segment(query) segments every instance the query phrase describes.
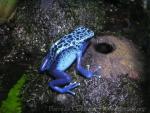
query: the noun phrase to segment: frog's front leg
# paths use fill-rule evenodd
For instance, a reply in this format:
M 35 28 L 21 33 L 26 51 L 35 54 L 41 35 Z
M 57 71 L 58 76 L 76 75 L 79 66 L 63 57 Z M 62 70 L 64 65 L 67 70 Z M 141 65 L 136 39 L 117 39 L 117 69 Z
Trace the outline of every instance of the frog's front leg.
M 89 71 L 81 66 L 81 60 L 82 56 L 86 49 L 89 43 L 84 43 L 84 45 L 83 45 L 81 50 L 83 50 L 77 53 L 77 58 L 76 71 L 80 73 L 82 75 L 87 78 L 90 78 L 95 75 L 93 74 L 98 71 L 101 67 L 99 65 L 96 70 L 96 71 L 93 72 Z
M 87 70 L 81 66 L 81 62 L 82 52 L 78 52 L 77 55 L 77 61 L 76 68 L 77 72 L 78 72 L 82 75 L 87 78 L 91 78 L 93 75 L 93 73 L 92 72 Z
M 82 47 L 81 49 L 82 50 L 77 53 L 77 58 L 76 71 L 80 73 L 82 75 L 87 78 L 91 78 L 93 75 L 93 73 L 92 72 L 87 70 L 81 66 L 81 59 L 83 54 L 87 48 L 87 47 L 89 44 L 89 42 L 85 42 Z
M 66 73 L 62 71 L 58 70 L 55 70 L 55 69 L 49 72 L 56 78 L 56 79 L 50 82 L 49 81 L 49 86 L 55 91 L 61 93 L 69 93 L 73 95 L 75 95 L 75 93 L 70 90 L 73 89 L 78 86 L 80 85 L 80 83 L 76 83 L 75 81 L 75 83 L 71 83 L 71 77 Z M 65 87 L 64 86 L 63 88 L 59 86 L 63 86 L 63 85 L 67 85 Z M 65 84 L 70 84 L 68 85 Z

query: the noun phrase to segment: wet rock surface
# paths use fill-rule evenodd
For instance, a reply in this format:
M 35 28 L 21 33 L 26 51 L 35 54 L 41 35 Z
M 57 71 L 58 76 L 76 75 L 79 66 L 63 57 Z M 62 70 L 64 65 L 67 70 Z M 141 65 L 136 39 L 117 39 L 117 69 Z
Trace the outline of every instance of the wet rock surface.
M 74 97 L 67 94 L 59 94 L 51 91 L 46 83 L 52 79 L 47 75 L 39 75 L 37 71 L 40 62 L 46 51 L 53 42 L 79 25 L 84 25 L 92 29 L 96 34 L 98 36 L 111 34 L 112 35 L 123 36 L 133 41 L 141 50 L 134 50 L 142 53 L 143 57 L 148 59 L 150 55 L 149 48 L 150 50 L 149 42 L 150 44 L 149 35 L 149 21 L 148 12 L 144 11 L 143 8 L 142 1 L 126 0 L 128 1 L 116 0 L 108 1 L 110 0 L 89 0 L 81 2 L 80 0 L 72 0 L 68 1 L 64 0 L 24 0 L 18 5 L 14 19 L 9 25 L 0 25 L 0 37 L 1 35 L 0 43 L 2 48 L 0 56 L 1 65 L 0 70 L 1 74 L 0 81 L 7 81 L 12 76 L 18 76 L 14 79 L 13 83 L 7 82 L 8 85 L 7 90 L 13 85 L 26 69 L 23 67 L 28 67 L 28 74 L 29 80 L 22 92 L 23 104 L 24 112 L 29 113 L 44 113 L 48 112 L 55 113 L 61 112 L 63 113 L 70 112 L 79 113 L 118 112 L 122 113 L 127 112 L 135 112 L 140 113 L 145 112 L 145 107 L 149 106 L 149 101 L 148 96 L 144 96 L 147 103 L 143 104 L 143 95 L 149 95 L 149 77 L 145 75 L 149 75 L 149 63 L 146 59 L 144 62 L 144 70 L 144 75 L 147 80 L 146 84 L 142 85 L 143 90 L 142 91 L 138 81 L 131 79 L 134 74 L 124 73 L 120 73 L 120 71 L 116 71 L 113 75 L 117 74 L 117 79 L 110 75 L 110 78 L 104 78 L 103 73 L 102 77 L 96 76 L 89 80 L 86 79 L 74 73 L 74 66 L 67 72 L 73 76 L 73 80 L 81 83 L 80 87 L 73 90 L 78 94 Z M 89 62 L 83 62 L 84 66 L 91 65 L 91 60 L 87 59 L 85 60 Z M 105 54 L 110 51 L 114 52 L 109 45 L 109 50 L 102 49 Z M 3 68 L 8 67 L 7 63 L 11 62 L 13 65 L 2 72 Z M 1 94 L 7 95 L 8 91 L 4 92 L 4 88 L 0 88 Z M 137 63 L 138 58 L 135 56 L 131 58 Z M 139 62 L 138 68 L 134 68 L 136 72 L 142 64 Z M 6 82 L 2 82 L 2 86 L 6 86 Z M 130 62 L 124 62 L 127 67 Z M 114 69 L 111 64 L 110 66 L 105 67 Z M 17 64 L 18 68 L 11 68 Z M 10 74 L 2 74 L 7 72 L 9 70 Z M 19 74 L 17 70 L 22 70 Z M 105 70 L 107 74 L 111 72 Z M 15 69 L 17 73 L 10 73 L 14 72 Z M 108 46 L 104 44 L 104 47 Z
M 100 78 L 96 76 L 89 80 L 81 77 L 82 76 L 77 75 L 78 82 L 82 83 L 80 84 L 82 85 L 77 88 L 73 90 L 76 92 L 76 96 L 74 96 L 67 94 L 59 94 L 55 92 L 53 92 L 49 89 L 47 84 L 50 79 L 46 76 L 39 76 L 37 75 L 34 80 L 30 81 L 29 83 L 23 91 L 24 111 L 24 112 L 29 113 L 40 113 L 40 112 L 44 113 L 48 112 L 55 113 L 64 113 L 68 112 L 79 113 L 91 113 L 108 112 L 112 112 L 116 113 L 118 112 L 122 113 L 131 111 L 134 112 L 141 113 L 145 111 L 145 107 L 144 107 L 142 99 L 141 95 L 141 91 L 137 83 L 129 78 L 128 77 L 127 75 L 122 75 L 119 77 L 115 79 L 111 78 L 112 79 Z

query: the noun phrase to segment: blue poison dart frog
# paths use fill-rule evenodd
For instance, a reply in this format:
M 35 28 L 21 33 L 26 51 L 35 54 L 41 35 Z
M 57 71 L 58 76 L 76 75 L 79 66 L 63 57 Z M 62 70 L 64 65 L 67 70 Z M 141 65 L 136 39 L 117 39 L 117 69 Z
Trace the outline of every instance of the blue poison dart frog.
M 40 73 L 48 72 L 51 76 L 55 78 L 56 79 L 48 83 L 49 87 L 53 90 L 60 93 L 68 93 L 74 95 L 75 95 L 75 92 L 70 91 L 80 85 L 80 83 L 75 83 L 77 82 L 71 83 L 71 77 L 64 71 L 67 69 L 68 69 L 74 61 L 76 64 L 76 71 L 78 72 L 86 78 L 90 78 L 93 76 L 94 72 L 92 72 L 83 68 L 81 65 L 81 58 L 89 43 L 89 40 L 94 36 L 94 32 L 89 29 L 82 26 L 79 27 L 74 30 L 74 31 L 67 35 L 66 35 L 54 43 L 48 51 L 46 55 L 43 59 L 42 63 L 39 70 Z M 63 86 L 65 87 L 62 87 Z

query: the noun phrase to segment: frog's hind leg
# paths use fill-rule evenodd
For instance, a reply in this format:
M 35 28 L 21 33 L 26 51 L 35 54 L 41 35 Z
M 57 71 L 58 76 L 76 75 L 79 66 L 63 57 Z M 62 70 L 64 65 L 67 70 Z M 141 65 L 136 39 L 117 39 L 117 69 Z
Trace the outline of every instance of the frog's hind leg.
M 75 93 L 70 90 L 73 89 L 81 84 L 77 83 L 70 83 L 71 81 L 71 77 L 66 73 L 62 71 L 58 70 L 53 70 L 51 71 L 52 75 L 57 79 L 50 82 L 49 82 L 48 86 L 49 84 L 50 88 L 57 92 L 62 93 L 69 93 L 73 95 L 75 95 Z M 62 86 L 62 85 L 67 85 L 65 87 L 61 88 L 63 87 L 59 87 Z M 70 84 L 68 85 L 65 84 Z

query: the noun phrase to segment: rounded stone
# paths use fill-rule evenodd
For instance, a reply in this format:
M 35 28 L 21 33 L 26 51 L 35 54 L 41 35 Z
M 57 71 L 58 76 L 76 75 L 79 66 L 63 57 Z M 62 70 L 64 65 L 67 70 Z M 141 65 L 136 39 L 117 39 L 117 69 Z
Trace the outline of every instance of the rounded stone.
M 111 77 L 116 77 L 119 75 L 123 74 L 124 75 L 128 75 L 130 78 L 135 79 L 140 79 L 141 76 L 143 72 L 143 57 L 139 49 L 132 41 L 122 37 L 118 37 L 106 35 L 107 36 L 99 36 L 92 40 L 91 46 L 88 49 L 86 54 L 85 55 L 85 60 L 89 59 L 93 62 L 87 62 L 91 64 L 91 69 L 92 67 L 92 65 L 100 65 L 101 67 L 101 72 L 102 77 L 110 78 Z

